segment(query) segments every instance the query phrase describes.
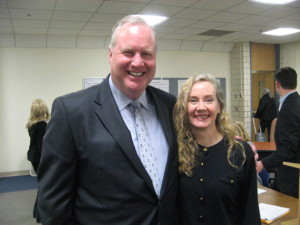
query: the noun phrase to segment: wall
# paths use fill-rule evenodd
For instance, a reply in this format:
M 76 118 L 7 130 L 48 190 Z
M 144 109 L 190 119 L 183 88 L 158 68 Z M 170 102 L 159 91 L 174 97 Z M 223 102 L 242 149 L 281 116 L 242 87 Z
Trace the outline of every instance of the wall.
M 280 45 L 280 67 L 284 67 L 289 66 L 296 70 L 298 77 L 298 84 L 297 89 L 299 93 L 300 91 L 300 41 L 298 42 Z
M 0 144 L 1 148 L 0 167 L 0 173 L 12 174 L 18 171 L 27 171 L 30 165 L 26 158 L 26 154 L 29 143 L 29 137 L 25 125 L 29 116 L 29 111 L 32 100 L 36 98 L 42 98 L 50 108 L 55 97 L 82 89 L 82 77 L 101 77 L 105 76 L 109 73 L 108 54 L 108 50 L 86 49 L 76 49 L 10 48 L 0 48 Z M 218 77 L 225 77 L 227 89 L 227 109 L 230 109 L 230 54 L 224 53 L 186 52 L 166 51 L 162 51 L 158 53 L 157 64 L 157 77 L 186 77 L 196 72 L 209 72 Z

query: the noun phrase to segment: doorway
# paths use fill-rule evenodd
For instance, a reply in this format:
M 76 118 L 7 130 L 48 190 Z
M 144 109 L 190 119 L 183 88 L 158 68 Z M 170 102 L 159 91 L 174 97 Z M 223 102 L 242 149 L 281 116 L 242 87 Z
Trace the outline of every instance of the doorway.
M 259 129 L 259 119 L 254 117 L 253 116 L 257 110 L 259 103 L 260 98 L 262 97 L 264 88 L 266 88 L 270 89 L 270 96 L 275 98 L 276 93 L 275 92 L 274 79 L 273 81 L 274 72 L 272 71 L 258 71 L 252 74 L 252 118 L 254 118 L 255 127 L 253 123 L 252 124 L 252 131 L 251 138 L 252 136 L 252 141 L 255 141 L 255 129 L 257 133 Z M 266 138 L 267 136 L 267 130 L 264 131 Z

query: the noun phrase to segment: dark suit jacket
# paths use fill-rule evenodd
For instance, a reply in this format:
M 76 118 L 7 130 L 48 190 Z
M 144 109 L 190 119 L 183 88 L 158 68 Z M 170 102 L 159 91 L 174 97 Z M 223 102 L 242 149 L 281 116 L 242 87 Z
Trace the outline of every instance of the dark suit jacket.
M 27 153 L 27 158 L 32 164 L 34 168 L 35 172 L 37 172 L 39 166 L 41 155 L 42 148 L 42 144 L 43 136 L 44 136 L 47 124 L 45 121 L 40 121 L 30 126 L 32 127 L 28 128 L 28 132 L 30 137 L 30 142 L 29 149 Z
M 253 116 L 256 118 L 260 118 L 260 120 L 268 120 L 272 121 L 273 119 L 277 117 L 277 108 L 275 99 L 270 97 L 269 93 L 266 94 L 260 99 L 258 108 L 256 114 Z
M 291 162 L 296 163 L 300 163 L 300 95 L 296 92 L 289 95 L 285 100 L 278 114 L 278 117 L 275 129 L 275 141 L 277 148 L 276 152 L 273 153 L 269 156 L 261 160 L 263 164 L 267 169 L 278 168 L 276 175 L 277 184 L 279 191 L 294 196 L 298 196 L 298 187 L 299 173 L 298 169 L 294 169 L 290 167 L 284 166 L 282 164 L 283 161 Z
M 93 225 L 158 225 L 173 225 L 178 224 L 177 215 L 177 163 L 178 159 L 176 139 L 172 123 L 172 111 L 176 100 L 174 96 L 155 88 L 148 86 L 147 91 L 152 98 L 169 145 L 169 152 L 162 187 L 160 200 L 156 195 L 150 178 L 143 166 L 135 150 L 130 133 L 121 116 L 109 86 L 108 77 L 101 84 L 81 91 L 57 98 L 53 103 L 51 120 L 49 122 L 44 139 L 42 159 L 38 175 L 39 181 L 39 196 L 38 203 L 42 221 L 44 225 L 66 225 L 70 224 Z

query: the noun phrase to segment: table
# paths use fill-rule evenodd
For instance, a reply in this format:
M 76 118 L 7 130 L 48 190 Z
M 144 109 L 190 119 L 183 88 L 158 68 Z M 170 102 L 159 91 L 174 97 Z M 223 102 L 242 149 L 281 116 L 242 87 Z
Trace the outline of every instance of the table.
M 298 211 L 298 199 L 284 194 L 269 188 L 259 185 L 258 184 L 258 188 L 266 190 L 267 191 L 258 195 L 258 199 L 259 203 L 264 203 L 269 204 L 290 208 L 290 212 L 282 217 L 274 221 L 271 225 L 281 225 L 281 222 L 287 221 L 298 217 L 297 213 Z
M 258 155 L 260 160 L 265 157 L 272 153 L 272 152 L 276 151 L 276 147 L 275 142 L 252 142 L 255 146 L 257 150 Z

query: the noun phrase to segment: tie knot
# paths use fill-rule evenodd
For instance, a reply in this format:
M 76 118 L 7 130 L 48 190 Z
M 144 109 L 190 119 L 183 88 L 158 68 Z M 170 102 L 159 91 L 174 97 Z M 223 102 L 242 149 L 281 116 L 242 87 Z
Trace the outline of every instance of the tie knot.
M 130 104 L 134 109 L 140 109 L 141 107 L 141 103 L 137 100 L 133 100 L 135 101 L 131 101 Z

